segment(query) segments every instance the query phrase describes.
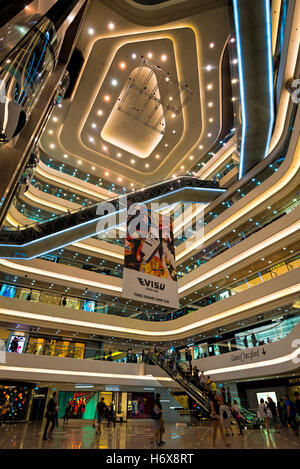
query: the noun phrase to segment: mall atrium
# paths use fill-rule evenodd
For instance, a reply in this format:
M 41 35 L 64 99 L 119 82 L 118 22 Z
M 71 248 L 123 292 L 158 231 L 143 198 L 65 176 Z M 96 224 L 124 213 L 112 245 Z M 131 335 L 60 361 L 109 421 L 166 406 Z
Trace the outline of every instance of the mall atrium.
M 57 437 L 82 444 L 80 431 L 86 423 L 94 439 L 93 418 L 102 396 L 115 413 L 116 427 L 104 430 L 105 448 L 142 448 L 151 432 L 151 417 L 155 396 L 159 392 L 166 429 L 165 448 L 197 448 L 197 431 L 203 427 L 209 433 L 210 403 L 206 392 L 189 373 L 191 365 L 215 383 L 219 394 L 223 384 L 237 402 L 250 447 L 264 448 L 263 425 L 257 425 L 257 409 L 261 398 L 271 397 L 276 403 L 286 395 L 293 401 L 295 392 L 300 392 L 300 190 L 299 185 L 300 163 L 300 2 L 296 0 L 13 0 L 0 2 L 0 408 L 7 406 L 8 433 L 0 439 L 0 448 L 12 448 L 9 424 L 16 424 L 15 447 L 41 448 L 60 447 Z M 164 220 L 170 220 L 171 233 L 148 242 L 130 237 L 130 204 L 146 208 L 146 219 L 159 220 L 160 235 L 166 227 Z M 47 402 L 57 391 L 59 427 L 49 442 L 41 442 Z M 74 427 L 75 441 L 61 428 L 68 400 L 72 407 L 68 428 Z M 300 442 L 288 427 L 291 437 L 272 439 L 272 447 L 289 448 L 291 438 L 298 447 Z M 41 432 L 28 443 L 18 432 L 32 424 Z M 132 439 L 121 439 L 126 430 Z M 208 435 L 201 447 L 209 447 Z M 140 219 L 135 232 L 143 229 Z M 236 438 L 232 447 L 240 448 Z

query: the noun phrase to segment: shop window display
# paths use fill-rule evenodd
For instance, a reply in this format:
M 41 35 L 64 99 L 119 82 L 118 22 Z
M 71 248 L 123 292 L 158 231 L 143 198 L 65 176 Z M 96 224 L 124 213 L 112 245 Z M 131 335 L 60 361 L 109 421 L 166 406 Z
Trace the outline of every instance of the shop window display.
M 25 418 L 30 390 L 29 386 L 9 385 L 0 385 L 0 406 L 3 412 L 5 408 L 5 420 L 8 421 L 23 420 Z
M 153 408 L 154 400 L 154 393 L 136 393 L 128 393 L 128 398 L 127 415 L 129 419 L 146 419 L 151 418 L 151 409 Z

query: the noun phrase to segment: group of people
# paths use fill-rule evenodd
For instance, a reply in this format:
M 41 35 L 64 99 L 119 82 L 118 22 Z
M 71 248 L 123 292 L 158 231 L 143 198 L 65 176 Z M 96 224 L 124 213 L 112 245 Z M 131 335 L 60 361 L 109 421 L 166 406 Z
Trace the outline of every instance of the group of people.
M 277 405 L 269 395 L 266 402 L 262 397 L 258 407 L 258 418 L 263 421 L 266 429 L 269 432 L 271 424 L 278 433 L 288 427 L 292 429 L 295 435 L 299 436 L 300 410 L 300 394 L 296 391 L 294 395 L 295 400 L 291 400 L 287 395 L 279 399 Z

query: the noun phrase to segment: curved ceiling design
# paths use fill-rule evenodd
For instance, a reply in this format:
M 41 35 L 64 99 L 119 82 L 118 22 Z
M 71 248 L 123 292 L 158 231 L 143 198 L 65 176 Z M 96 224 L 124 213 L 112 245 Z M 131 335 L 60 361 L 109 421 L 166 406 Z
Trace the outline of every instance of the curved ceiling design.
M 61 107 L 55 108 L 42 136 L 40 146 L 49 155 L 80 167 L 90 173 L 94 173 L 114 183 L 123 184 L 128 188 L 136 188 L 171 177 L 186 174 L 217 140 L 220 131 L 222 118 L 221 99 L 221 68 L 224 51 L 230 32 L 229 17 L 226 4 L 215 15 L 213 10 L 154 28 L 139 26 L 122 17 L 101 2 L 92 2 L 77 45 L 81 50 L 85 60 L 71 99 L 62 103 Z

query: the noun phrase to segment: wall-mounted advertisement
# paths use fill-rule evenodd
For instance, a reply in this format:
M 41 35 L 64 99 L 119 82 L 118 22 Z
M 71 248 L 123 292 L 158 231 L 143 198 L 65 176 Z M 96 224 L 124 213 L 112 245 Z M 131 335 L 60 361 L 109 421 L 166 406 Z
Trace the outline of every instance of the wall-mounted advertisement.
M 6 296 L 4 297 L 14 298 L 16 291 L 16 287 L 9 285 L 4 284 L 1 286 L 0 295 L 1 296 Z
M 149 210 L 144 209 L 140 211 L 135 207 L 135 211 L 131 211 L 129 206 L 127 221 L 127 236 L 125 240 L 125 255 L 122 296 L 128 298 L 142 301 L 173 308 L 179 308 L 177 278 L 172 221 L 169 216 L 165 216 L 157 213 L 151 214 Z
M 24 353 L 26 344 L 27 342 L 27 336 L 19 335 L 18 335 L 14 333 L 10 335 L 10 336 L 7 343 L 7 351 L 10 352 L 21 353 L 19 354 Z
M 84 300 L 83 305 L 83 311 L 89 311 L 94 312 L 95 310 L 95 301 Z

